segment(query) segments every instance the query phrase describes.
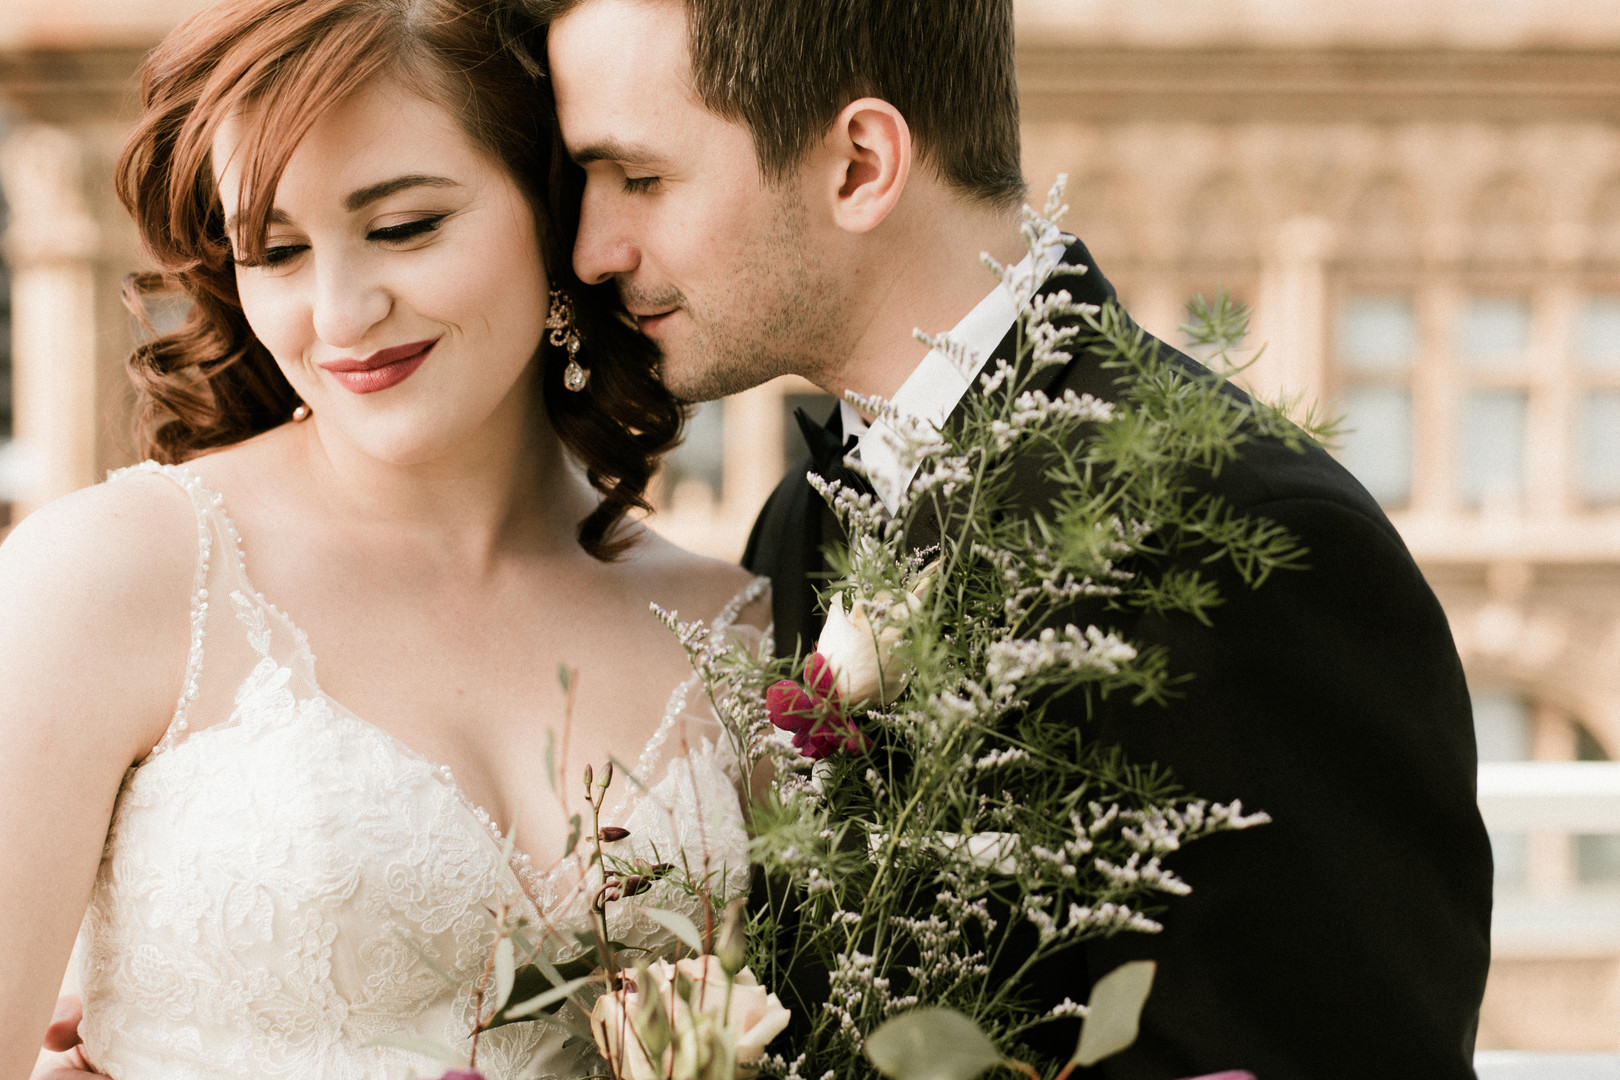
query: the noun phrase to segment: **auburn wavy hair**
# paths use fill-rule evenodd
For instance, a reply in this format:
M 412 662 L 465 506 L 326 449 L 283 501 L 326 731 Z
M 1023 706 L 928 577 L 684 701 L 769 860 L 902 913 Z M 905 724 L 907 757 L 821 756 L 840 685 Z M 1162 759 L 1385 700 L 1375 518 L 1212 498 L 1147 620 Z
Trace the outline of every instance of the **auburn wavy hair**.
M 505 167 L 533 207 L 548 278 L 571 293 L 592 377 L 583 393 L 563 389 L 564 351 L 542 342 L 537 405 L 602 499 L 578 527 L 579 543 L 599 560 L 616 559 L 634 540 L 617 527 L 631 508 L 647 509 L 646 491 L 658 458 L 678 440 L 686 412 L 657 378 L 657 351 L 632 325 L 611 285 L 585 286 L 571 273 L 570 258 L 584 176 L 563 153 L 549 83 L 543 73 L 544 26 L 516 0 L 227 0 L 184 21 L 145 61 L 141 74 L 142 116 L 119 157 L 115 186 L 158 270 L 126 279 L 124 301 L 153 335 L 134 349 L 127 366 L 137 391 L 136 440 L 142 453 L 170 464 L 249 438 L 288 420 L 299 399 L 243 316 L 210 153 L 215 131 L 226 118 L 251 106 L 256 125 L 241 144 L 245 166 L 237 237 L 245 258 L 261 257 L 276 185 L 297 145 L 321 115 L 372 79 L 391 75 L 451 111 L 471 139 Z M 162 293 L 190 301 L 183 323 L 168 332 L 154 332 L 148 302 Z

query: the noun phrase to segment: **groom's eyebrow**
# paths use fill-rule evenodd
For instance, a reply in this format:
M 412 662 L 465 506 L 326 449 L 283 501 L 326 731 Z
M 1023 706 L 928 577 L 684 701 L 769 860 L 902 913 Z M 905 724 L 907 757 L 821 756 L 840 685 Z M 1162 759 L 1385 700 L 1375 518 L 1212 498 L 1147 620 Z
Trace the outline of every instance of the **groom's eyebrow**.
M 657 166 L 663 163 L 662 157 L 647 149 L 611 139 L 605 139 L 570 152 L 575 163 L 582 166 L 599 161 L 609 161 L 622 165 L 645 167 Z

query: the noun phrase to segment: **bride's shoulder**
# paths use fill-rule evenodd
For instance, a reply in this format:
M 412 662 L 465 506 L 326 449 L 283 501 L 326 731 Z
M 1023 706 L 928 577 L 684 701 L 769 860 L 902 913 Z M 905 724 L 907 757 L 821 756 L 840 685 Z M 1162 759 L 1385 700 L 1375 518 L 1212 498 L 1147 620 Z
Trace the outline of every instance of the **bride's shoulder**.
M 763 630 L 770 621 L 770 591 L 768 583 L 733 563 L 691 552 L 649 531 L 633 549 L 631 557 L 637 573 L 643 577 L 648 594 L 660 606 L 677 613 L 683 621 L 702 619 L 711 623 L 719 619 L 739 625 L 749 625 Z
M 151 468 L 128 471 L 112 480 L 70 493 L 30 513 L 9 532 L 0 548 L 0 578 L 8 589 L 65 578 L 77 583 L 77 591 L 92 592 L 99 585 L 137 596 L 172 582 L 190 583 L 196 556 L 198 530 L 194 508 L 182 485 Z M 116 597 L 104 596 L 105 602 L 118 603 Z
M 194 583 L 198 549 L 196 517 L 185 491 L 167 477 L 154 474 L 129 476 L 66 495 L 24 517 L 0 545 L 0 665 L 9 686 L 33 686 L 42 698 L 77 702 L 85 708 L 112 707 L 142 729 L 165 720 L 184 671 L 189 640 L 189 599 Z
M 0 546 L 0 610 L 9 624 L 36 636 L 56 631 L 63 635 L 62 647 L 96 648 L 140 643 L 171 622 L 164 617 L 178 607 L 183 631 L 197 558 L 198 533 L 194 511 L 185 491 L 170 479 L 154 472 L 127 476 L 68 494 L 30 513 L 12 529 Z

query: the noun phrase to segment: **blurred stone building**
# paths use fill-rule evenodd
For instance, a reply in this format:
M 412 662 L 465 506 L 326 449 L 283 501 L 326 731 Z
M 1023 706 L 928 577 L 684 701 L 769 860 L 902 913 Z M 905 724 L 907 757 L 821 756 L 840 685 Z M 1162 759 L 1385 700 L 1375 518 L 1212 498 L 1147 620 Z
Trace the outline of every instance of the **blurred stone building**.
M 1325 401 L 1347 418 L 1341 457 L 1385 504 L 1446 606 L 1473 686 L 1482 757 L 1548 760 L 1620 758 L 1620 4 L 1606 0 L 1019 0 L 1026 172 L 1038 194 L 1059 171 L 1069 174 L 1070 229 L 1082 236 L 1132 312 L 1153 332 L 1177 344 L 1184 301 L 1223 286 L 1255 308 L 1254 341 L 1267 344 L 1244 378 L 1259 391 Z M 140 264 L 131 229 L 110 193 L 110 167 L 131 114 L 138 57 L 199 0 L 9 0 L 0 10 L 0 196 L 7 211 L 0 276 L 0 443 L 0 523 L 130 460 L 121 361 L 134 332 L 117 299 L 120 276 Z M 1480 1035 L 1482 1047 L 1620 1050 L 1620 841 L 1615 836 L 1500 836 L 1496 957 Z M 700 410 L 661 481 L 655 526 L 692 547 L 735 558 L 757 509 L 800 446 L 792 410 L 824 414 L 829 401 L 807 383 L 783 380 Z

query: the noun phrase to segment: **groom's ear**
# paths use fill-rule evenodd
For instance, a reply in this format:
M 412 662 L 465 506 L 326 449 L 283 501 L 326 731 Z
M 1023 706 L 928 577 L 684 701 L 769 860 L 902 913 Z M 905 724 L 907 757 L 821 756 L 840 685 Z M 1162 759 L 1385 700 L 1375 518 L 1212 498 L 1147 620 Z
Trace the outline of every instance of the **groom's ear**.
M 876 98 L 860 98 L 839 112 L 822 144 L 823 160 L 829 167 L 827 192 L 836 226 L 850 233 L 866 233 L 880 224 L 893 209 L 905 187 L 912 163 L 912 141 L 904 116 L 889 102 Z

